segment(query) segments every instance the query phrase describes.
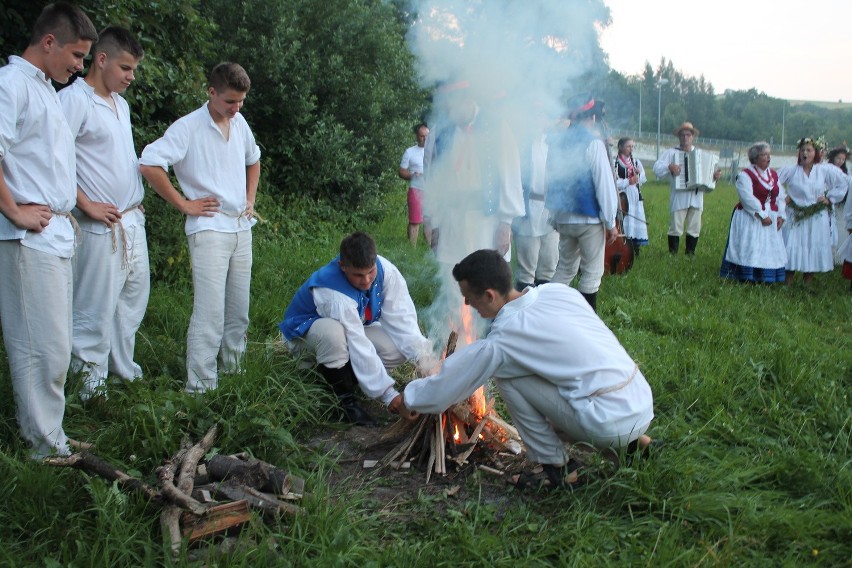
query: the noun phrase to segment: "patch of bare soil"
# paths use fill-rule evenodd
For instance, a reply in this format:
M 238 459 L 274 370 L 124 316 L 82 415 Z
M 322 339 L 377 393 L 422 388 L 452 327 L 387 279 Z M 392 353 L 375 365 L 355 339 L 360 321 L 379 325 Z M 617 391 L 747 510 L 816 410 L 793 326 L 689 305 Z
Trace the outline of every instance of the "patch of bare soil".
M 461 501 L 472 499 L 493 503 L 505 501 L 515 492 L 506 480 L 525 465 L 523 456 L 510 455 L 480 443 L 461 466 L 451 460 L 452 446 L 448 452 L 447 475 L 431 474 L 427 483 L 427 452 L 416 446 L 401 467 L 372 465 L 386 457 L 400 442 L 401 436 L 387 437 L 399 428 L 394 425 L 398 419 L 393 417 L 376 427 L 333 425 L 315 433 L 306 443 L 314 451 L 336 457 L 336 467 L 327 481 L 337 494 L 352 491 L 365 492 L 377 505 L 377 509 L 421 496 L 449 496 Z M 374 416 L 380 416 L 380 412 L 370 409 Z M 456 453 L 461 454 L 464 447 Z

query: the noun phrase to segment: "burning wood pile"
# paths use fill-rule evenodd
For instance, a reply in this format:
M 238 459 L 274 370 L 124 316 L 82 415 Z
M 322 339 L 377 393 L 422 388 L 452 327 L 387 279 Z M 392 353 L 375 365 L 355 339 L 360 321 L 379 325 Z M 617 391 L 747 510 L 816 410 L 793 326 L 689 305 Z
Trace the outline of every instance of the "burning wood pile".
M 217 535 L 223 534 L 248 522 L 254 510 L 266 518 L 278 519 L 284 514 L 295 515 L 303 510 L 292 502 L 304 497 L 304 480 L 270 464 L 242 454 L 228 456 L 216 455 L 205 462 L 201 461 L 214 445 L 217 429 L 215 424 L 200 441 L 194 445 L 187 443 L 173 456 L 157 469 L 158 488 L 152 487 L 116 468 L 90 451 L 85 451 L 66 457 L 45 458 L 45 464 L 60 467 L 73 467 L 118 483 L 122 489 L 141 493 L 155 504 L 162 506 L 160 520 L 165 539 L 174 557 L 178 556 L 184 539 L 190 544 Z
M 455 405 L 440 415 L 422 415 L 415 421 L 400 419 L 381 437 L 380 444 L 385 444 L 393 440 L 400 440 L 395 447 L 380 460 L 365 460 L 364 467 L 382 469 L 388 466 L 397 470 L 410 467 L 413 460 L 420 467 L 425 466 L 427 484 L 431 479 L 432 474 L 448 475 L 448 465 L 457 469 L 468 464 L 473 453 L 477 452 L 493 465 L 478 464 L 477 468 L 496 475 L 503 475 L 506 468 L 505 461 L 518 458 L 523 452 L 520 438 L 516 429 L 501 418 L 493 408 L 493 401 L 487 401 L 484 388 L 480 388 L 465 401 Z M 451 355 L 456 349 L 458 334 L 453 330 L 448 339 L 445 357 Z

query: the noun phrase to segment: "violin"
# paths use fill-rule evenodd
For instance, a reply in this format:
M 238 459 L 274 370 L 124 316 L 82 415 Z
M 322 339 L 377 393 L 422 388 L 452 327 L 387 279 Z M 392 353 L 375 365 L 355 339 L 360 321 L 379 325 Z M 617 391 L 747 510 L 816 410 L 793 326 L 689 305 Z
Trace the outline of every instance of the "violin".
M 623 220 L 629 209 L 626 193 L 618 193 L 619 208 L 616 214 L 615 225 L 619 234 L 613 243 L 605 245 L 604 261 L 605 273 L 612 274 L 623 274 L 630 270 L 634 261 L 634 251 L 623 230 Z M 603 124 L 603 140 L 609 162 L 613 164 L 611 149 L 611 144 L 606 133 L 606 128 Z M 614 182 L 618 177 L 613 169 L 613 171 Z

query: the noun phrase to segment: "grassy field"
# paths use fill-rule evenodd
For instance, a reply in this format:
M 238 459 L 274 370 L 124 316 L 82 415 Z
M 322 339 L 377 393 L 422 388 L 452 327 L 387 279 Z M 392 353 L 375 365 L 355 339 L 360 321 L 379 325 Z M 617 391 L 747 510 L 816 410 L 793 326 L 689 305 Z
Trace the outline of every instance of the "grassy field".
M 146 378 L 129 385 L 110 385 L 109 398 L 82 403 L 76 395 L 80 377 L 69 378 L 66 429 L 71 436 L 95 442 L 99 455 L 153 484 L 155 468 L 177 449 L 185 435 L 197 440 L 214 422 L 220 424 L 219 453 L 246 451 L 307 477 L 310 493 L 304 515 L 274 525 L 257 520 L 242 530 L 238 546 L 201 562 L 184 555 L 175 565 L 242 566 L 852 566 L 852 476 L 850 458 L 852 358 L 850 321 L 852 294 L 838 272 L 818 275 L 813 286 L 765 287 L 719 281 L 718 272 L 736 192 L 727 184 L 707 196 L 702 235 L 695 258 L 667 254 L 668 189 L 652 182 L 644 188 L 652 240 L 628 275 L 605 278 L 598 299 L 599 313 L 638 362 L 654 390 L 656 418 L 649 433 L 668 442 L 661 455 L 623 467 L 578 493 L 520 494 L 489 479 L 472 476 L 455 498 L 425 485 L 383 502 L 371 495 L 372 481 L 353 478 L 329 482 L 340 469 L 336 454 L 315 449 L 308 443 L 316 432 L 330 428 L 330 399 L 318 382 L 275 351 L 276 325 L 294 290 L 311 271 L 331 258 L 342 235 L 355 228 L 328 215 L 321 217 L 294 206 L 286 215 L 262 196 L 258 208 L 270 221 L 256 228 L 250 349 L 245 376 L 224 378 L 220 389 L 197 399 L 183 393 L 185 334 L 191 306 L 188 266 L 170 284 L 156 283 L 137 347 Z M 157 511 L 136 495 L 127 495 L 102 480 L 32 462 L 18 435 L 5 357 L 0 357 L 0 516 L 1 566 L 156 566 L 173 564 L 163 549 Z M 404 194 L 399 190 L 380 224 L 363 228 L 375 234 L 381 253 L 402 268 L 419 308 L 428 305 L 433 294 L 430 263 L 423 245 L 413 249 L 405 239 Z

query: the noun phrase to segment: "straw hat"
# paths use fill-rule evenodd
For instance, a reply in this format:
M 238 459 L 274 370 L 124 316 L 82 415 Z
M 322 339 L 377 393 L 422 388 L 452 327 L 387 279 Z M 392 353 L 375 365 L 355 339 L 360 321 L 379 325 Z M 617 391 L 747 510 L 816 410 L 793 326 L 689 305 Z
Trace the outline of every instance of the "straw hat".
M 698 136 L 701 132 L 696 128 L 695 128 L 691 122 L 686 121 L 681 124 L 674 132 L 674 136 L 679 136 L 682 130 L 688 130 L 692 132 L 694 136 Z

